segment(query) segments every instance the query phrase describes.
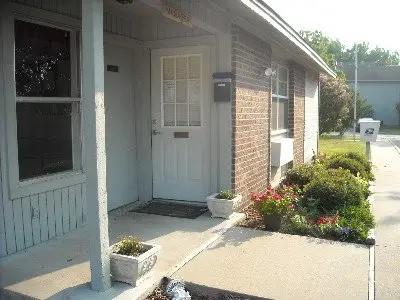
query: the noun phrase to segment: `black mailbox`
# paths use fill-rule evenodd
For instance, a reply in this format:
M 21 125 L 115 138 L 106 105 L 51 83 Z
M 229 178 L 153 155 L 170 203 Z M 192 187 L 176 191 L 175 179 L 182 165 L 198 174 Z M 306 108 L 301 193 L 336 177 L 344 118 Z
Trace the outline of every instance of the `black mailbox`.
M 231 90 L 232 74 L 229 72 L 222 72 L 220 73 L 214 73 L 213 75 L 214 91 L 214 101 L 217 102 L 230 102 L 231 100 Z

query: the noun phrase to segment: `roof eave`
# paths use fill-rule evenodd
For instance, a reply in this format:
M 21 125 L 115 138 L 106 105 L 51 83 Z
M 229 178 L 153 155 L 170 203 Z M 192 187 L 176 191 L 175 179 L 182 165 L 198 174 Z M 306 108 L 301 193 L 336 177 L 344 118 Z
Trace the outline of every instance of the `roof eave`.
M 261 17 L 283 35 L 299 48 L 303 52 L 313 60 L 321 69 L 323 71 L 330 76 L 336 77 L 336 74 L 326 63 L 305 41 L 292 27 L 288 24 L 275 12 L 265 3 L 265 0 L 240 0 L 242 3 L 252 10 Z

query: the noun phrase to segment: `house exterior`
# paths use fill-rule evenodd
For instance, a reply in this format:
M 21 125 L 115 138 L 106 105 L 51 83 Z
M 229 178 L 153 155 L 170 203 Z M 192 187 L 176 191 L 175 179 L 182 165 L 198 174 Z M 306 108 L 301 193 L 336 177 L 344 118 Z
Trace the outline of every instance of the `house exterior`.
M 372 106 L 375 112 L 375 118 L 382 121 L 384 125 L 391 126 L 398 126 L 400 121 L 399 119 L 399 115 L 395 108 L 395 105 L 400 102 L 400 66 L 395 65 L 391 66 L 363 65 L 358 66 L 358 91 Z M 343 69 L 350 84 L 354 85 L 354 66 L 345 65 Z
M 93 289 L 102 291 L 109 286 L 107 210 L 143 205 L 155 198 L 204 203 L 206 196 L 222 189 L 232 189 L 248 200 L 251 192 L 265 190 L 269 184 L 278 182 L 284 171 L 292 165 L 310 160 L 318 145 L 318 80 L 320 72 L 335 76 L 324 62 L 278 14 L 262 1 L 251 0 L 231 1 L 187 1 L 137 0 L 127 4 L 115 0 L 51 1 L 1 1 L 0 48 L 0 152 L 1 164 L 0 207 L 0 258 L 63 235 L 86 224 L 90 227 L 90 255 Z

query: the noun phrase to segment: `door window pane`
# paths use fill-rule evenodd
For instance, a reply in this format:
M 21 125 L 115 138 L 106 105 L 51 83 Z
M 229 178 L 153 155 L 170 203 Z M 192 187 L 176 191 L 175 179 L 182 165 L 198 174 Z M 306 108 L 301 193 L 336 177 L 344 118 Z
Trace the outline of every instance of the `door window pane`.
M 286 100 L 281 100 L 279 101 L 278 118 L 278 129 L 286 129 L 288 126 L 288 101 Z
M 74 169 L 73 168 L 71 114 L 73 104 L 69 103 L 17 103 L 17 128 L 18 150 L 19 172 L 20 180 Z
M 277 98 L 273 97 L 272 100 L 272 107 L 271 118 L 272 130 L 277 130 L 277 116 L 278 102 Z
M 71 97 L 71 71 L 70 48 L 70 33 L 67 31 L 17 20 L 15 22 L 15 69 L 16 91 L 16 96 L 35 97 Z
M 163 68 L 161 79 L 163 83 L 162 90 L 162 103 L 164 111 L 163 115 L 164 119 L 162 123 L 166 126 L 201 126 L 201 55 L 185 55 L 183 56 L 165 57 L 161 58 Z M 168 71 L 172 68 L 172 72 Z M 167 81 L 165 77 L 169 78 Z

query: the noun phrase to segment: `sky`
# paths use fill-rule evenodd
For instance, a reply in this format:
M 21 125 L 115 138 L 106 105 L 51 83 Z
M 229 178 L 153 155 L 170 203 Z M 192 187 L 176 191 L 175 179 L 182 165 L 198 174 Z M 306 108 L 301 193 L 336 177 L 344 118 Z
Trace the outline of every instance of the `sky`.
M 365 41 L 370 43 L 371 47 L 379 46 L 379 47 L 394 51 L 400 51 L 400 0 L 336 0 L 266 0 L 264 1 L 292 26 L 295 30 L 320 30 L 329 37 L 338 39 L 347 46 L 349 46 L 356 42 L 360 42 Z

